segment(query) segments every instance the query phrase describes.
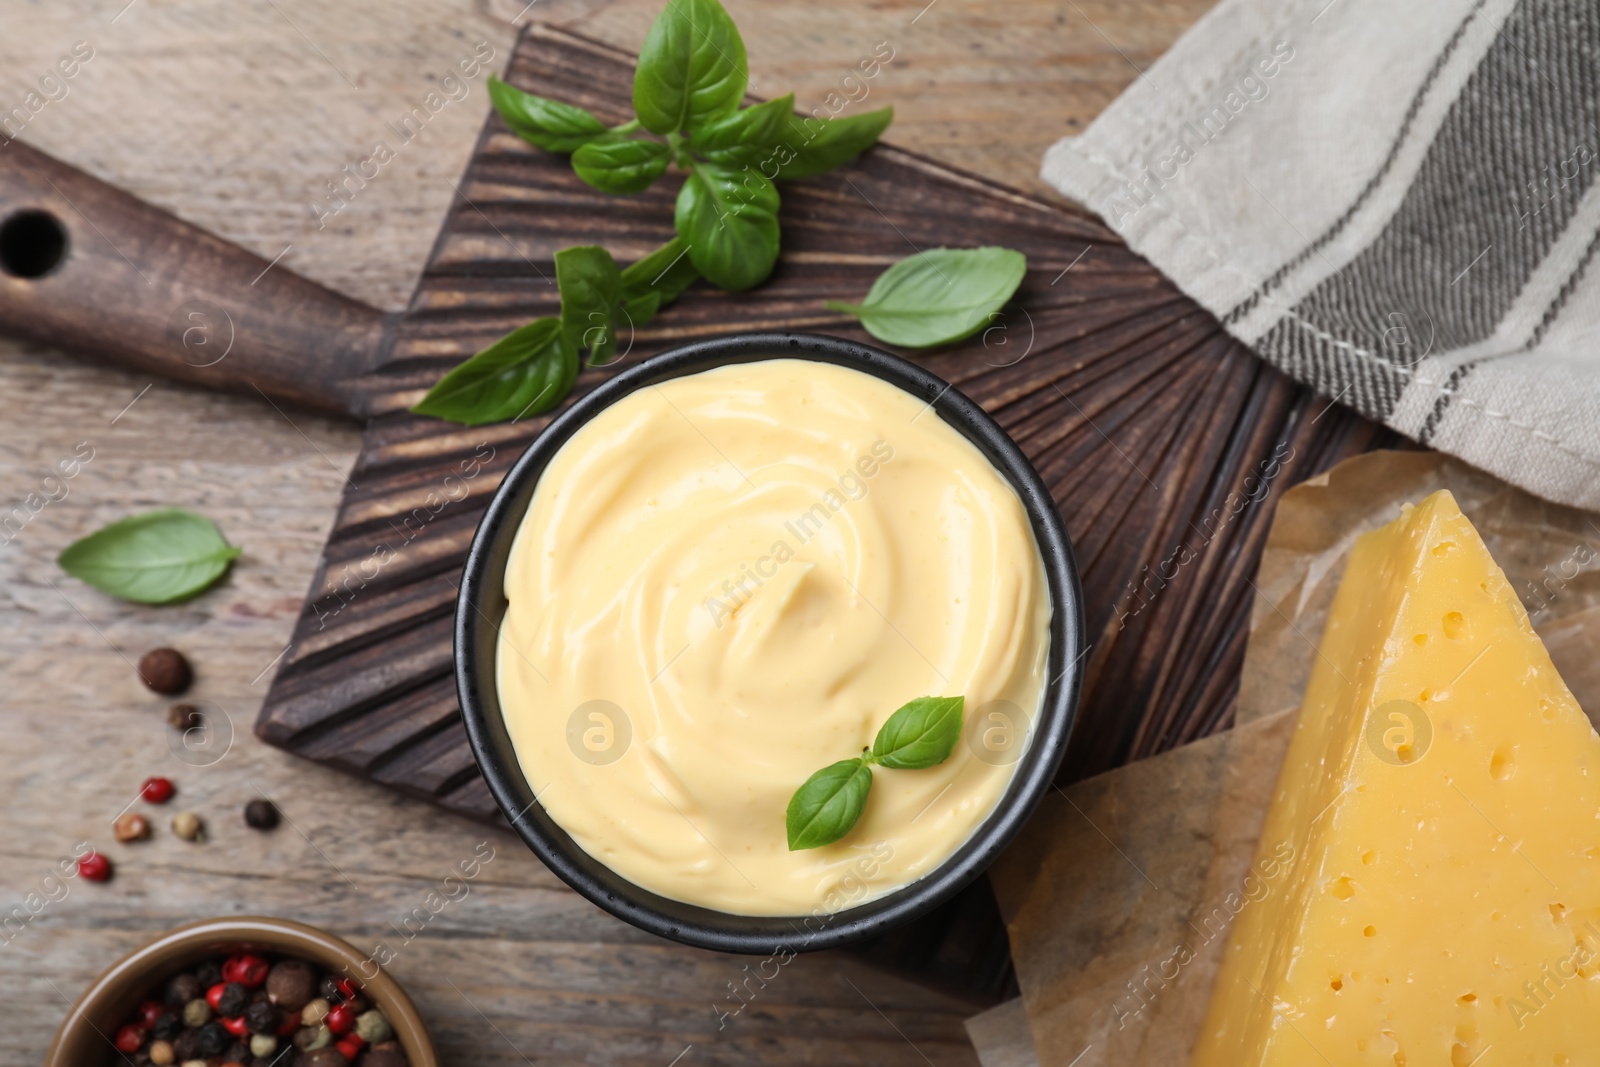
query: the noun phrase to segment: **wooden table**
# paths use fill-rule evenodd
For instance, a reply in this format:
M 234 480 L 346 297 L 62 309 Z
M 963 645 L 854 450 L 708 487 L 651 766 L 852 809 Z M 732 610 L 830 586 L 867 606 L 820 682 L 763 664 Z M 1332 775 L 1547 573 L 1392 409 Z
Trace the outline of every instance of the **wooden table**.
M 110 960 L 175 924 L 203 915 L 263 913 L 309 920 L 370 949 L 482 840 L 497 850 L 466 899 L 437 914 L 390 966 L 429 1017 L 446 1063 L 974 1063 L 960 1021 L 978 1008 L 833 954 L 795 959 L 743 1012 L 719 1021 L 744 961 L 674 946 L 638 933 L 579 900 L 509 837 L 263 747 L 249 734 L 275 658 L 284 648 L 357 446 L 357 427 L 97 367 L 54 350 L 0 339 L 0 518 L 25 503 L 55 461 L 89 447 L 94 455 L 62 496 L 0 534 L 1 805 L 0 913 L 20 905 L 78 841 L 92 841 L 119 864 L 110 885 L 70 881 L 68 896 L 0 934 L 0 997 L 7 1005 L 0 1060 L 38 1062 L 70 1002 Z M 634 49 L 659 5 L 655 0 L 453 0 L 267 1 L 250 5 L 156 0 L 21 0 L 8 4 L 0 44 L 0 112 L 13 108 L 75 41 L 87 41 L 95 56 L 20 132 L 25 140 L 306 275 L 383 307 L 403 307 L 488 107 L 479 81 L 348 207 L 321 229 L 308 203 L 482 39 L 504 60 L 518 19 L 537 17 Z M 1032 189 L 1043 149 L 1086 123 L 1210 4 L 1210 0 L 1053 0 L 774 4 L 727 0 L 748 41 L 755 89 L 816 103 L 882 41 L 895 53 L 869 93 L 898 110 L 891 139 L 991 177 Z M 213 518 L 245 553 L 225 584 L 187 605 L 153 610 L 117 603 L 64 576 L 52 560 L 67 542 L 127 513 L 164 504 L 191 507 Z M 160 700 L 137 684 L 130 661 L 159 644 L 183 648 L 199 671 L 193 698 L 224 711 L 236 734 L 226 757 L 201 768 L 173 756 Z M 116 846 L 109 825 L 151 774 L 172 776 L 180 788 L 150 843 Z M 244 828 L 241 807 L 263 793 L 278 802 L 287 820 L 269 836 Z M 198 810 L 212 826 L 208 844 L 186 845 L 166 830 L 166 815 Z M 830 1039 L 796 1039 L 799 1023 Z

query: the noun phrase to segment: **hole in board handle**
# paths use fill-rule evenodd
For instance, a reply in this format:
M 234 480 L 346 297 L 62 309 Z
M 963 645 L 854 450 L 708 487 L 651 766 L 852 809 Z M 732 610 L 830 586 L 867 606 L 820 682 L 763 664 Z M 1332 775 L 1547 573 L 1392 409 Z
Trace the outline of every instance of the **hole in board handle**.
M 28 279 L 41 278 L 56 268 L 65 257 L 68 242 L 66 229 L 52 213 L 36 209 L 25 209 L 12 214 L 0 224 L 0 269 L 12 276 Z

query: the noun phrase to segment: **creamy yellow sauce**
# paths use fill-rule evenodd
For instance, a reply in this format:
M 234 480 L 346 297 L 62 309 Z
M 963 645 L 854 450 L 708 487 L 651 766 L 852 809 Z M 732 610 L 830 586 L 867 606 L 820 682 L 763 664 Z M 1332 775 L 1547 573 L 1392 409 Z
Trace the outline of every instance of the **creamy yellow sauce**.
M 1001 474 L 922 400 L 863 372 L 811 361 L 775 359 L 711 370 L 637 391 L 601 412 L 565 443 L 541 477 L 510 557 L 504 586 L 510 602 L 498 647 L 499 694 L 520 764 L 541 805 L 588 853 L 634 883 L 675 900 L 746 915 L 828 914 L 882 895 L 930 873 L 975 831 L 1006 789 L 1044 695 L 1051 611 L 1042 560 L 1020 500 Z M 816 850 L 788 851 L 784 816 L 791 795 L 815 770 L 860 753 L 890 714 L 913 697 L 964 696 L 965 734 L 948 761 L 923 771 L 876 769 L 864 816 L 844 839 Z

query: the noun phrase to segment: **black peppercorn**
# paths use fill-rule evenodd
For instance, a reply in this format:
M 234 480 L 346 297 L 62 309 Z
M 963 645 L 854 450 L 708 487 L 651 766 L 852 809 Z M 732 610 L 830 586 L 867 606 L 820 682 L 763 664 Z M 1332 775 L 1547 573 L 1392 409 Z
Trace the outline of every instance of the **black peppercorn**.
M 225 985 L 223 991 L 215 1005 L 216 1010 L 222 1017 L 234 1017 L 243 1013 L 249 1002 L 249 993 L 241 983 L 231 982 Z
M 242 1042 L 236 1040 L 224 1050 L 222 1057 L 225 1063 L 241 1063 L 250 1057 L 248 1046 Z
M 195 1031 L 198 1039 L 196 1048 L 197 1058 L 203 1059 L 218 1056 L 232 1043 L 232 1037 L 220 1022 L 211 1022 Z
M 252 1034 L 276 1034 L 280 1024 L 280 1016 L 278 1011 L 270 1002 L 263 1000 L 251 1004 L 245 1012 L 246 1026 Z
M 182 973 L 169 980 L 164 996 L 165 1004 L 179 1009 L 189 1001 L 204 996 L 204 988 L 194 974 Z
M 167 712 L 167 722 L 172 728 L 185 731 L 203 725 L 203 713 L 194 705 L 186 703 L 178 703 L 170 706 Z
M 188 689 L 193 679 L 192 669 L 184 656 L 173 648 L 162 648 L 149 651 L 140 658 L 137 669 L 141 681 L 151 690 L 166 695 L 177 695 Z
M 336 980 L 332 975 L 323 977 L 318 988 L 321 996 L 332 1004 L 339 1004 L 343 999 L 343 994 L 340 990 Z
M 156 1020 L 151 1030 L 151 1036 L 157 1040 L 170 1041 L 183 1031 L 183 1024 L 174 1014 L 164 1014 Z
M 248 803 L 245 809 L 244 818 L 247 825 L 258 830 L 270 830 L 276 828 L 280 821 L 280 814 L 277 808 L 270 800 L 258 799 Z
M 215 985 L 222 982 L 222 974 L 220 964 L 213 961 L 208 961 L 199 965 L 196 969 L 194 976 L 201 987 L 201 995 Z
M 180 1063 L 191 1061 L 200 1057 L 201 1031 L 197 1029 L 184 1029 L 172 1042 L 175 1057 Z

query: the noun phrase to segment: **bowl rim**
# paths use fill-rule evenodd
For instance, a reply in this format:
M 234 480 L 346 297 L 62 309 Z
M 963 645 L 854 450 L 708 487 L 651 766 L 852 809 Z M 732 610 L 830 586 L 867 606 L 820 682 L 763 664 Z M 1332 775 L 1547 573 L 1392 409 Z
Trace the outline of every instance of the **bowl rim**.
M 982 873 L 1014 837 L 1051 786 L 1076 718 L 1082 678 L 1083 593 L 1065 524 L 1041 477 L 1008 434 L 977 404 L 950 383 L 914 363 L 869 345 L 833 336 L 794 332 L 759 332 L 702 339 L 659 353 L 613 375 L 558 415 L 527 447 L 503 478 L 477 528 L 464 568 L 455 615 L 455 669 L 462 716 L 476 762 L 494 799 L 513 830 L 552 871 L 578 893 L 607 912 L 653 934 L 693 946 L 726 952 L 764 955 L 830 949 L 876 937 L 937 907 Z M 978 448 L 1007 480 L 1022 501 L 1043 561 L 1052 608 L 1047 684 L 1029 743 L 999 801 L 966 842 L 926 875 L 886 895 L 836 912 L 794 916 L 740 915 L 673 900 L 632 883 L 584 851 L 539 805 L 521 770 L 501 713 L 494 670 L 505 561 L 539 479 L 558 450 L 597 413 L 641 388 L 726 365 L 786 358 L 808 359 L 860 370 L 927 401 L 928 408 Z
M 84 1046 L 108 1042 L 118 1023 L 108 1023 L 103 1031 L 96 1021 L 96 1013 L 131 1006 L 148 997 L 150 977 L 163 970 L 181 971 L 183 962 L 227 950 L 252 947 L 281 956 L 298 956 L 331 968 L 341 964 L 358 968 L 358 979 L 374 1004 L 384 1011 L 412 1067 L 438 1067 L 438 1059 L 419 1012 L 402 986 L 381 967 L 371 978 L 359 967 L 370 958 L 350 943 L 319 928 L 301 922 L 269 916 L 233 916 L 202 919 L 176 927 L 123 956 L 101 973 L 75 1001 L 53 1040 L 43 1067 L 83 1067 Z

